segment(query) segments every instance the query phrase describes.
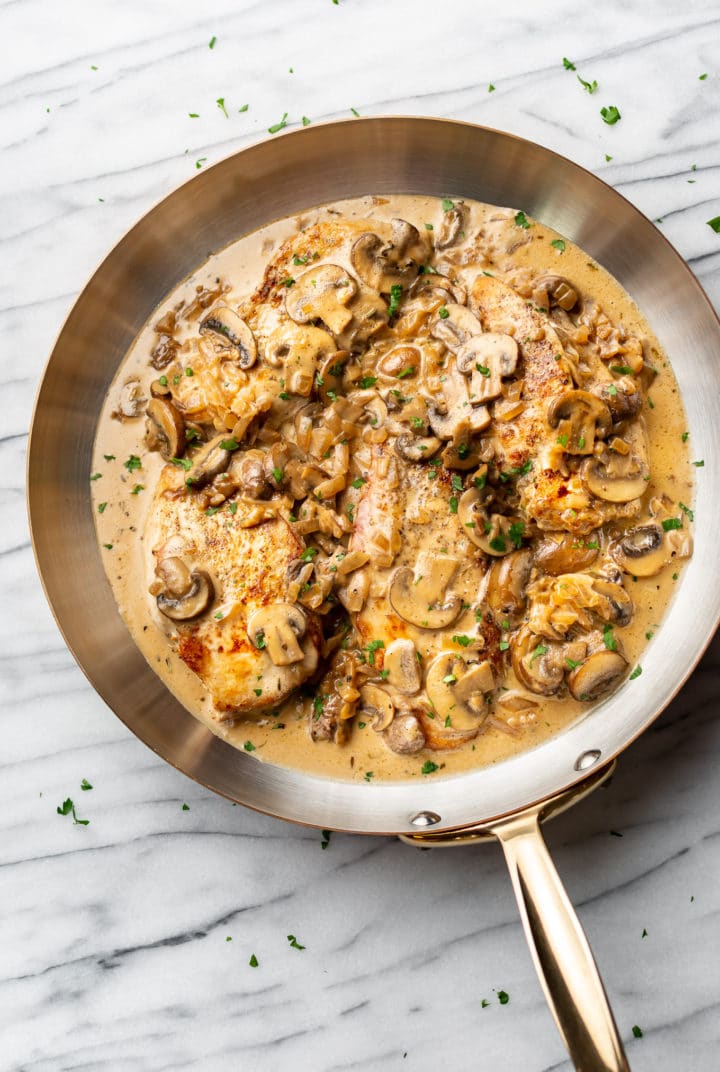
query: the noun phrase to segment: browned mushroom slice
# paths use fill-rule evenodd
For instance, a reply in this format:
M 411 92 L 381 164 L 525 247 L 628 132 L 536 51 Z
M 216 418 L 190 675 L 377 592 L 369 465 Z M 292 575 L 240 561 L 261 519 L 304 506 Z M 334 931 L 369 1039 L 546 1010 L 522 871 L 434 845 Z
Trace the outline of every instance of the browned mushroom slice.
M 407 566 L 397 568 L 391 576 L 388 589 L 388 598 L 393 609 L 406 621 L 425 629 L 441 629 L 453 623 L 460 612 L 462 601 L 458 595 L 448 593 L 448 589 L 459 566 L 459 560 L 449 555 L 441 555 L 422 551 L 418 557 L 415 571 Z
M 515 372 L 519 355 L 518 344 L 511 335 L 488 333 L 471 337 L 459 350 L 457 356 L 457 367 L 460 372 L 471 376 L 470 399 L 473 405 L 487 402 L 499 397 L 502 392 L 502 378 L 511 375 Z
M 624 455 L 616 451 L 605 450 L 600 454 L 595 454 L 583 462 L 580 471 L 589 491 L 598 498 L 615 503 L 626 503 L 640 497 L 646 491 L 649 478 L 649 468 L 645 458 L 633 452 Z
M 534 557 L 535 563 L 542 572 L 554 576 L 586 570 L 596 559 L 599 552 L 599 540 L 592 536 L 586 540 L 569 534 L 552 533 L 547 535 L 535 548 Z
M 162 587 L 156 595 L 157 606 L 163 615 L 175 621 L 189 621 L 198 617 L 208 609 L 214 597 L 214 587 L 208 574 L 201 570 L 190 571 L 181 558 L 172 556 L 160 560 L 156 568 L 156 572 L 162 583 Z
M 489 713 L 487 694 L 491 693 L 495 686 L 494 674 L 489 660 L 468 664 L 454 652 L 440 652 L 430 664 L 426 676 L 425 687 L 435 718 L 443 728 L 457 732 L 477 731 L 485 721 Z
M 434 244 L 437 249 L 445 249 L 454 246 L 464 237 L 469 217 L 469 208 L 463 201 L 457 201 L 448 209 L 443 212 L 442 220 L 434 235 Z
M 416 715 L 410 712 L 398 712 L 384 734 L 386 742 L 391 751 L 401 755 L 412 755 L 422 750 L 426 743 L 424 734 Z
M 228 432 L 217 436 L 202 446 L 193 459 L 193 464 L 187 475 L 186 482 L 188 486 L 197 489 L 204 487 L 216 476 L 225 471 L 229 467 L 233 449 L 237 448 L 237 443 L 232 439 Z
M 524 612 L 527 600 L 526 587 L 532 564 L 532 551 L 528 548 L 523 548 L 495 561 L 488 573 L 485 592 L 485 601 L 493 613 L 496 621 L 502 622 L 507 621 L 510 627 L 516 626 Z
M 552 400 L 548 408 L 547 416 L 550 427 L 558 429 L 557 441 L 569 455 L 592 455 L 596 438 L 603 439 L 610 433 L 612 421 L 608 408 L 602 400 L 584 390 L 570 390 Z
M 604 609 L 603 619 L 620 626 L 628 625 L 631 620 L 634 612 L 634 603 L 621 582 L 621 575 L 618 573 L 618 581 L 611 580 L 604 576 L 595 575 L 592 580 L 592 584 L 594 591 L 606 600 Z
M 112 418 L 122 421 L 133 419 L 141 416 L 146 399 L 143 395 L 139 379 L 131 378 L 125 382 L 119 392 L 117 409 L 112 414 Z
M 411 299 L 418 299 L 434 308 L 445 305 L 450 302 L 464 306 L 467 300 L 467 293 L 462 284 L 439 273 L 433 272 L 419 275 L 410 288 L 409 295 Z
M 610 412 L 614 426 L 617 425 L 637 415 L 642 406 L 642 394 L 634 380 L 629 377 L 625 376 L 611 384 L 606 384 L 596 391 L 598 395 L 607 406 Z
M 146 442 L 150 450 L 159 450 L 162 456 L 167 460 L 180 457 L 184 452 L 186 447 L 185 424 L 183 417 L 172 402 L 166 399 L 154 398 L 147 405 L 147 427 Z
M 383 668 L 388 683 L 392 688 L 405 695 L 412 695 L 419 691 L 421 683 L 417 650 L 412 640 L 404 638 L 398 638 L 390 643 L 384 653 Z
M 442 383 L 443 401 L 428 409 L 429 422 L 434 434 L 442 439 L 458 439 L 462 433 L 473 434 L 484 430 L 492 421 L 487 407 L 472 405 L 469 398 L 469 390 L 467 378 L 452 364 L 447 370 Z
M 489 487 L 481 489 L 473 487 L 466 490 L 460 498 L 458 504 L 458 518 L 473 543 L 489 556 L 502 556 L 509 553 L 522 538 L 524 526 L 517 518 L 489 512 L 492 492 Z
M 657 575 L 673 558 L 683 558 L 689 556 L 692 550 L 692 539 L 689 530 L 682 528 L 670 529 L 666 532 L 661 524 L 655 521 L 649 521 L 628 530 L 611 546 L 610 551 L 614 559 L 626 573 L 636 577 L 648 577 Z
M 357 292 L 357 285 L 345 269 L 337 265 L 324 264 L 304 272 L 287 291 L 285 301 L 286 312 L 296 323 L 305 324 L 318 319 L 322 321 L 334 335 L 340 333 L 350 324 L 353 314 L 346 307 Z
M 265 454 L 258 449 L 233 454 L 227 474 L 234 480 L 242 494 L 252 500 L 263 500 L 270 497 L 272 489 L 267 477 L 265 466 Z
M 431 327 L 431 335 L 445 344 L 455 354 L 471 338 L 482 333 L 482 325 L 476 316 L 464 305 L 448 302 L 439 312 Z
M 628 670 L 627 660 L 617 651 L 601 650 L 594 653 L 568 676 L 568 686 L 574 698 L 581 701 L 594 701 L 616 688 Z
M 542 695 L 554 695 L 563 684 L 565 668 L 562 647 L 534 634 L 526 627 L 515 633 L 511 640 L 512 666 L 518 681 L 532 692 Z
M 333 338 L 328 332 L 310 325 L 305 326 L 290 322 L 281 325 L 268 337 L 263 354 L 265 361 L 274 367 L 284 366 L 285 376 L 285 392 L 307 397 L 311 394 L 315 384 L 318 367 L 329 355 L 334 355 L 337 351 Z
M 294 604 L 281 602 L 259 608 L 253 612 L 248 621 L 247 629 L 248 637 L 256 648 L 265 650 L 275 666 L 286 666 L 303 661 L 305 654 L 299 642 L 305 635 L 307 628 L 307 619 L 302 609 Z
M 341 390 L 343 376 L 345 367 L 350 357 L 350 352 L 346 350 L 339 350 L 334 353 L 328 354 L 320 365 L 316 377 L 316 384 L 320 398 L 324 403 L 329 404 L 333 401 L 333 393 L 335 397 Z
M 397 454 L 406 461 L 419 462 L 430 459 L 442 445 L 441 440 L 436 437 L 422 436 L 414 436 L 407 434 L 402 434 L 396 438 L 394 448 Z
M 363 720 L 370 723 L 375 731 L 381 732 L 387 729 L 393 720 L 395 712 L 395 706 L 390 695 L 385 689 L 373 684 L 366 684 L 360 690 L 358 713 Z
M 418 274 L 418 260 L 424 256 L 425 250 L 416 228 L 404 220 L 392 220 L 393 235 L 391 241 L 386 241 L 373 232 L 365 232 L 354 243 L 351 250 L 351 262 L 360 279 L 369 286 L 380 293 L 389 294 L 393 286 L 409 287 Z
M 549 309 L 553 306 L 558 306 L 569 313 L 578 304 L 578 293 L 572 284 L 564 277 L 553 274 L 544 274 L 536 280 L 533 292 L 533 299 L 536 305 Z
M 249 327 L 236 311 L 226 306 L 220 306 L 212 311 L 202 322 L 199 329 L 201 334 L 213 333 L 221 338 L 238 352 L 237 363 L 241 369 L 247 370 L 253 366 L 257 358 L 257 346 L 253 333 Z

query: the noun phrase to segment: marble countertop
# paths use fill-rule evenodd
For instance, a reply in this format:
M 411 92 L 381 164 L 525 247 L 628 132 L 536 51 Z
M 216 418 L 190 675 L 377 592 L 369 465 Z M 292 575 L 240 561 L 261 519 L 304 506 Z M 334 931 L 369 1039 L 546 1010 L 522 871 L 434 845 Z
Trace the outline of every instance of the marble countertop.
M 127 731 L 94 693 L 66 649 L 45 603 L 30 549 L 24 505 L 24 458 L 32 403 L 44 362 L 63 319 L 97 263 L 144 211 L 199 169 L 262 137 L 287 112 L 288 125 L 352 114 L 431 114 L 484 123 L 539 141 L 600 174 L 660 225 L 720 307 L 720 237 L 705 222 L 720 214 L 720 13 L 715 0 L 580 5 L 564 0 L 535 5 L 506 0 L 499 12 L 488 3 L 360 0 L 216 0 L 210 11 L 184 0 L 150 2 L 6 0 L 0 4 L 2 195 L 0 284 L 1 384 L 6 411 L 0 436 L 0 574 L 3 594 L 0 776 L 0 1067 L 1 1072 L 300 1070 L 568 1070 L 568 1063 L 535 978 L 498 846 L 429 854 L 387 840 L 334 835 L 325 849 L 319 834 L 251 813 L 213 796 L 162 763 Z M 610 786 L 550 825 L 547 839 L 597 955 L 634 1070 L 717 1070 L 720 1041 L 720 798 L 718 794 L 720 646 L 715 642 L 673 705 L 624 756 Z M 591 95 L 561 63 L 565 56 L 599 89 Z M 614 103 L 623 117 L 614 127 L 602 122 L 599 108 Z M 55 813 L 70 796 L 85 827 Z

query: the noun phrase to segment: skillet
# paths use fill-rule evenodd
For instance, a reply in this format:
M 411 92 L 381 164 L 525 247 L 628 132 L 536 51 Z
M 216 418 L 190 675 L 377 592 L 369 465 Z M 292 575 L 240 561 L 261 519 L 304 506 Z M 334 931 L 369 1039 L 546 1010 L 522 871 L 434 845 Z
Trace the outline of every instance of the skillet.
M 385 116 L 315 125 L 245 149 L 192 179 L 149 212 L 108 255 L 74 305 L 52 352 L 36 401 L 28 457 L 28 500 L 34 551 L 47 597 L 67 644 L 94 687 L 125 724 L 161 757 L 220 795 L 279 818 L 338 831 L 396 835 L 416 845 L 451 845 L 496 836 L 503 845 L 531 952 L 553 1015 L 577 1069 L 621 1072 L 629 1067 L 589 946 L 543 843 L 540 821 L 577 800 L 603 781 L 619 753 L 653 721 L 689 676 L 713 634 L 720 616 L 720 572 L 716 568 L 716 535 L 720 528 L 720 395 L 716 365 L 720 352 L 720 322 L 694 276 L 658 230 L 620 195 L 590 173 L 545 148 L 501 132 L 455 121 Z M 643 657 L 642 674 L 542 746 L 484 769 L 422 783 L 351 784 L 263 764 L 216 738 L 178 703 L 139 653 L 117 611 L 97 547 L 88 482 L 98 414 L 120 361 L 155 306 L 213 251 L 270 221 L 324 202 L 370 193 L 400 193 L 464 197 L 522 209 L 576 242 L 616 277 L 641 308 L 670 357 L 684 401 L 697 469 L 695 548 L 662 625 Z

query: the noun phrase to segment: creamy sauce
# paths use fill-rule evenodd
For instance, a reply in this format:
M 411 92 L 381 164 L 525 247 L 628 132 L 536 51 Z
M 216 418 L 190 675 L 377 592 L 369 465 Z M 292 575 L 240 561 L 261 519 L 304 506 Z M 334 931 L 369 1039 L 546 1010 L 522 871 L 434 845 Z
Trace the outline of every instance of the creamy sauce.
M 406 219 L 422 230 L 427 222 L 438 228 L 443 218 L 439 199 L 399 195 L 384 199 L 363 198 L 341 202 L 273 223 L 243 238 L 208 259 L 155 311 L 120 367 L 99 420 L 91 483 L 99 539 L 109 580 L 127 628 L 148 662 L 181 703 L 218 736 L 268 762 L 332 777 L 373 780 L 421 777 L 422 763 L 430 756 L 446 775 L 492 763 L 539 744 L 589 711 L 589 705 L 572 700 L 538 697 L 538 718 L 510 735 L 492 726 L 458 749 L 407 756 L 393 754 L 369 724 L 360 729 L 355 720 L 347 745 L 310 740 L 305 704 L 291 697 L 277 716 L 220 722 L 213 715 L 212 702 L 201 682 L 170 648 L 164 623 L 147 591 L 150 551 L 144 536 L 153 490 L 165 462 L 142 446 L 143 419 L 113 420 L 123 384 L 137 376 L 147 396 L 149 383 L 159 375 L 147 361 L 157 338 L 153 325 L 180 302 L 192 303 L 197 287 L 216 288 L 219 280 L 232 288 L 222 296 L 233 305 L 255 291 L 270 257 L 289 236 L 336 211 L 349 218 Z M 646 354 L 659 373 L 649 392 L 653 405 L 643 407 L 649 437 L 651 478 L 646 497 L 662 491 L 674 502 L 692 506 L 692 480 L 684 441 L 685 417 L 677 385 L 668 361 L 639 310 L 615 280 L 568 239 L 562 252 L 551 245 L 558 233 L 534 221 L 528 242 L 512 253 L 516 266 L 537 272 L 553 271 L 569 278 L 581 294 L 592 295 L 613 323 L 622 322 L 629 332 L 644 339 Z M 636 608 L 631 624 L 621 631 L 626 659 L 635 667 L 651 635 L 656 633 L 682 567 L 679 563 L 666 567 L 658 576 L 625 581 Z M 141 457 L 141 469 L 128 469 L 124 463 L 132 454 Z M 475 215 L 486 209 L 467 201 Z

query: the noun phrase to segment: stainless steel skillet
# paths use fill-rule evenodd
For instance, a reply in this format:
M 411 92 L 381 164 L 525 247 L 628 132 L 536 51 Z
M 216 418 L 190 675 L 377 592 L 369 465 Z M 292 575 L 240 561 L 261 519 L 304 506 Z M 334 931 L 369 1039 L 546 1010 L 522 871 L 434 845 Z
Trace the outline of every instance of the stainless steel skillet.
M 589 947 L 546 851 L 539 829 L 540 820 L 598 785 L 615 757 L 651 723 L 689 675 L 717 626 L 720 604 L 720 572 L 716 567 L 720 509 L 720 323 L 695 278 L 657 229 L 616 192 L 582 168 L 540 146 L 488 129 L 446 120 L 397 117 L 355 120 L 310 127 L 246 149 L 194 178 L 158 205 L 131 230 L 104 261 L 72 309 L 51 356 L 38 396 L 29 449 L 28 496 L 35 553 L 50 604 L 71 650 L 97 691 L 136 735 L 178 769 L 229 799 L 285 819 L 336 830 L 396 835 L 428 845 L 447 845 L 494 835 L 503 843 L 530 947 L 552 1010 L 577 1069 L 618 1071 L 629 1067 Z M 117 612 L 96 544 L 88 481 L 97 418 L 108 387 L 133 338 L 159 301 L 212 251 L 268 221 L 326 201 L 372 192 L 463 196 L 524 209 L 582 246 L 616 277 L 642 308 L 669 354 L 681 388 L 698 469 L 696 547 L 665 620 L 643 658 L 643 673 L 572 727 L 534 750 L 487 769 L 417 784 L 349 784 L 264 765 L 215 738 L 177 703 L 137 650 Z

